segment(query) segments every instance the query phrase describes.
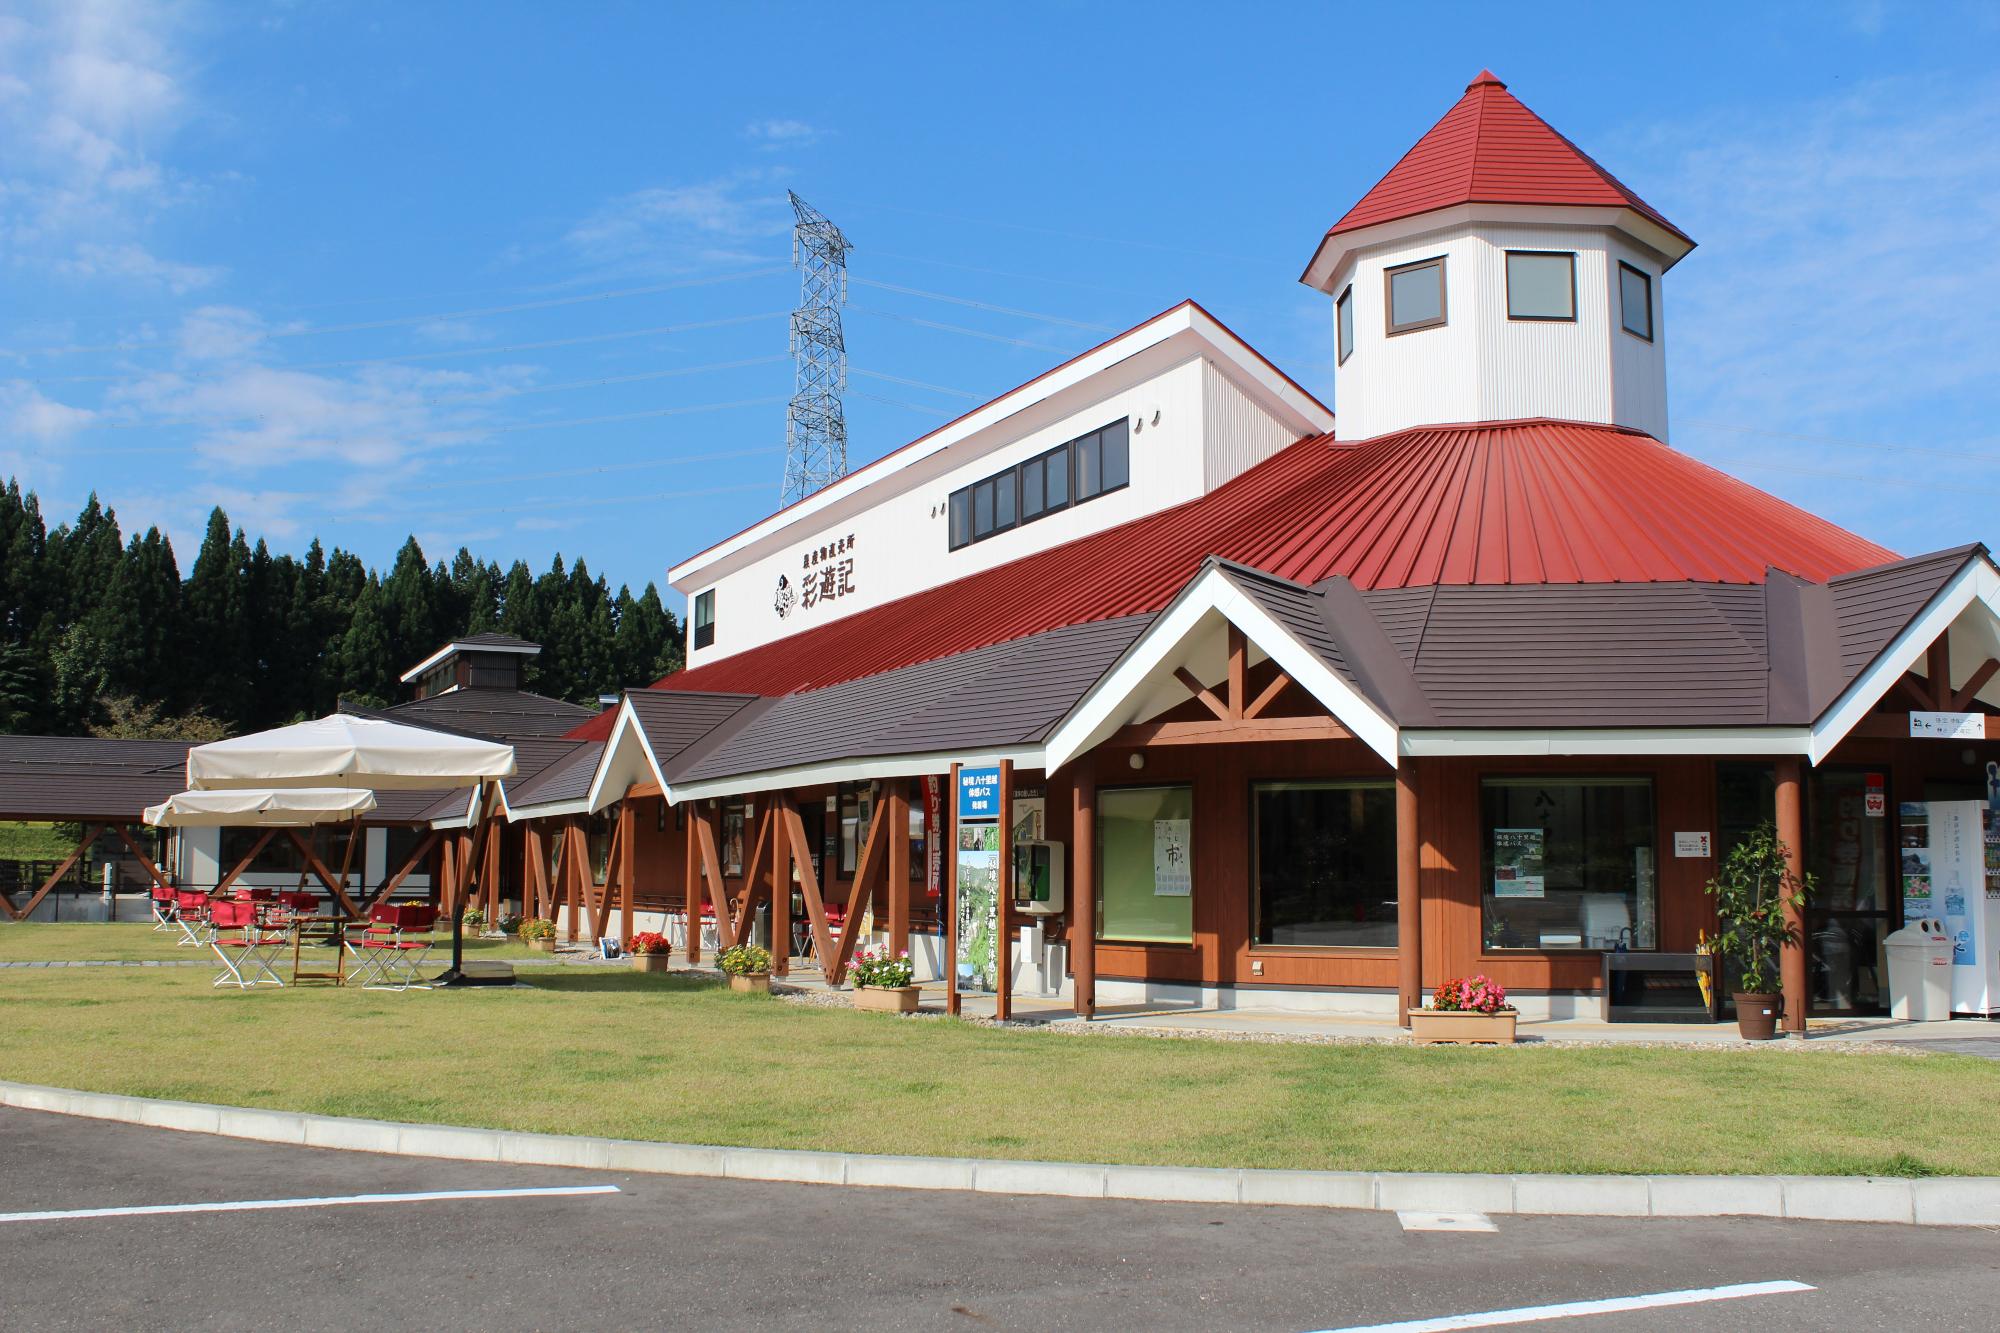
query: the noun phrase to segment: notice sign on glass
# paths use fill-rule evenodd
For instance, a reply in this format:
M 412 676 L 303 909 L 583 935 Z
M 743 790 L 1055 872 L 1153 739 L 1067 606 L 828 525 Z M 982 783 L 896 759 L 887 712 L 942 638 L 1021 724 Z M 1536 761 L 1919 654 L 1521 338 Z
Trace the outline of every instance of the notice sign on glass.
M 1541 898 L 1545 895 L 1544 857 L 1545 830 L 1538 828 L 1497 828 L 1493 830 L 1494 897 Z
M 1183 897 L 1191 896 L 1191 821 L 1186 819 L 1155 819 L 1154 824 L 1154 896 Z

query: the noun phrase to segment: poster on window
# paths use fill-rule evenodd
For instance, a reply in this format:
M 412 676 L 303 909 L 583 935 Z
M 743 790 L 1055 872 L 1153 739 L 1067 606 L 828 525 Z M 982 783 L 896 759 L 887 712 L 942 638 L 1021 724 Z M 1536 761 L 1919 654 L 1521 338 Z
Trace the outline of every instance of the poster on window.
M 1938 917 L 1932 891 L 1932 883 L 1928 805 L 1920 802 L 1899 803 L 1899 861 L 1903 895 L 1905 923 Z
M 1158 897 L 1187 897 L 1191 895 L 1191 819 L 1155 819 L 1154 823 L 1154 894 Z
M 1544 850 L 1545 830 L 1537 828 L 1494 828 L 1494 896 L 1505 898 L 1541 898 L 1545 896 Z
M 997 823 L 960 824 L 956 852 L 956 886 L 957 960 L 958 987 L 961 992 L 993 990 L 997 969 L 997 919 L 1000 837 Z

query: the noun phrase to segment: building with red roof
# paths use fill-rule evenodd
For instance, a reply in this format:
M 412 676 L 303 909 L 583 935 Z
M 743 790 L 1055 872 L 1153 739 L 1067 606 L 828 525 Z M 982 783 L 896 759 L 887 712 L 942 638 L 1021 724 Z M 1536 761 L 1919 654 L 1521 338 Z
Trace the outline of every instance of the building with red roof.
M 1126 998 L 1402 1015 L 1442 980 L 1477 971 L 1504 983 L 1530 1018 L 1612 1017 L 1652 996 L 1712 1020 L 1692 981 L 1719 921 L 1703 889 L 1726 851 L 1764 822 L 1820 889 L 1783 954 L 1785 1024 L 1886 1005 L 1882 940 L 1907 914 L 1934 909 L 1928 875 L 1906 878 L 1899 854 L 2000 786 L 2000 570 L 1978 544 L 1906 558 L 1678 452 L 1668 432 L 1665 278 L 1695 242 L 1486 72 L 1318 241 L 1302 280 L 1328 297 L 1338 417 L 1194 302 L 1183 302 L 675 566 L 669 578 L 691 601 L 688 666 L 571 733 L 596 747 L 511 812 L 608 839 L 601 876 L 570 857 L 571 932 L 657 911 L 691 955 L 765 931 L 781 967 L 816 965 L 837 985 L 860 937 L 915 950 L 927 977 L 990 994 L 1000 1014 L 1030 997 L 1082 1013 Z M 1964 1008 L 2000 1011 L 2000 979 L 1965 969 Z

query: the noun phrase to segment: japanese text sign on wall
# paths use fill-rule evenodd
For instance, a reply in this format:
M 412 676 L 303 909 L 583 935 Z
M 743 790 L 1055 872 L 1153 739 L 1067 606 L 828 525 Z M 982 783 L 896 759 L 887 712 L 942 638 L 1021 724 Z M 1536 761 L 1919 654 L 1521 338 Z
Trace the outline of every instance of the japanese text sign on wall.
M 789 576 L 779 575 L 774 596 L 774 608 L 781 619 L 788 617 L 794 607 L 806 610 L 856 593 L 854 549 L 855 539 L 851 533 L 802 551 L 798 586 L 794 589 Z
M 1910 735 L 1915 738 L 1926 738 L 1952 740 L 1981 740 L 1985 738 L 1985 720 L 1983 714 L 1956 712 L 1923 712 L 1913 711 L 1910 715 Z
M 1712 841 L 1710 832 L 1675 832 L 1674 837 L 1674 853 L 1677 858 L 1709 858 L 1712 854 Z
M 957 817 L 961 820 L 996 820 L 1000 817 L 999 802 L 1000 772 L 997 765 L 974 768 L 961 768 L 959 775 Z

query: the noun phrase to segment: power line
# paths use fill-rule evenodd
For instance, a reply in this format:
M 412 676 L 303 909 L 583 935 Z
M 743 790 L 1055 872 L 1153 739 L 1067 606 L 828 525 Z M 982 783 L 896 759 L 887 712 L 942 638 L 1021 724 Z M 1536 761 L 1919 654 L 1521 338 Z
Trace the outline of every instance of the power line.
M 859 313 L 899 321 L 938 331 L 944 331 L 1039 351 L 1068 354 L 1067 348 L 991 333 L 985 331 L 928 320 L 919 317 L 866 307 L 849 307 Z
M 951 412 L 931 406 L 922 405 L 853 389 L 852 396 L 906 409 L 927 415 L 949 417 L 953 415 Z
M 1084 330 L 1109 334 L 1120 332 L 1116 328 L 1045 313 L 1003 306 L 966 298 L 862 278 L 853 278 L 854 283 L 890 292 L 920 297 L 1013 316 L 1060 324 Z
M 851 373 L 887 382 L 962 398 L 977 402 L 985 400 L 984 396 L 956 389 L 907 378 L 859 368 L 852 368 Z
M 779 266 L 724 275 L 489 307 L 413 315 L 336 325 L 258 331 L 260 341 L 368 331 L 442 321 L 493 316 L 634 297 L 774 275 L 785 271 Z M 76 345 L 35 348 L 0 348 L 0 356 L 56 355 L 119 352 L 181 347 L 183 343 L 179 337 L 89 346 Z

